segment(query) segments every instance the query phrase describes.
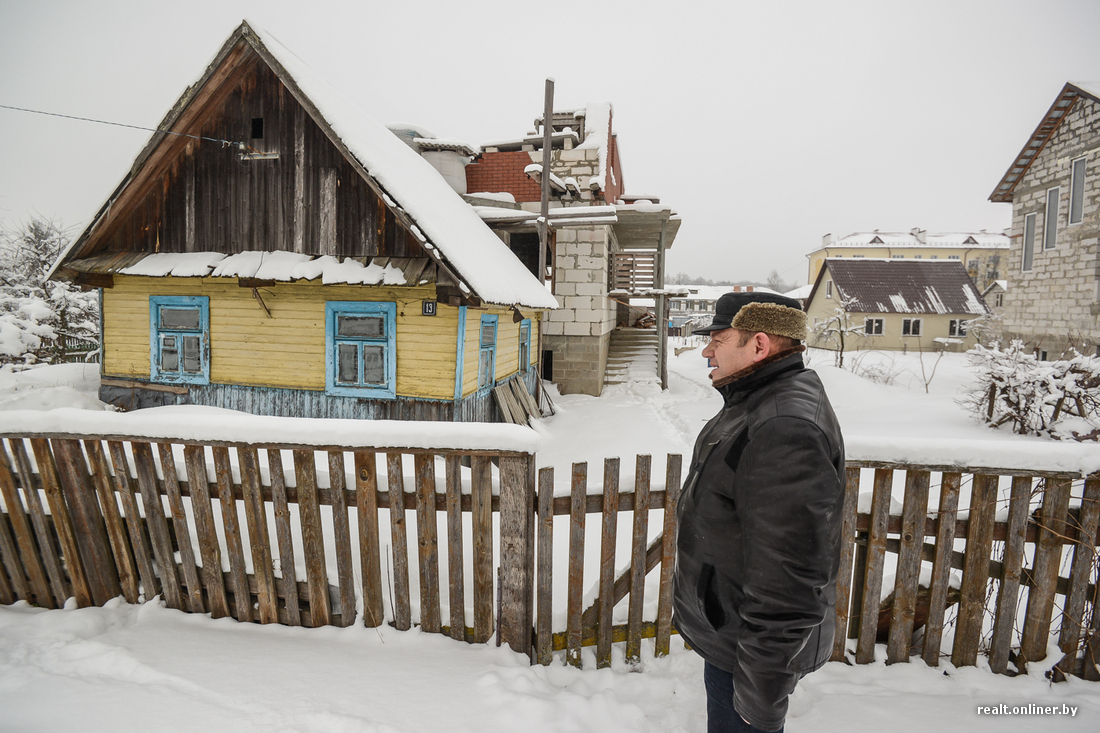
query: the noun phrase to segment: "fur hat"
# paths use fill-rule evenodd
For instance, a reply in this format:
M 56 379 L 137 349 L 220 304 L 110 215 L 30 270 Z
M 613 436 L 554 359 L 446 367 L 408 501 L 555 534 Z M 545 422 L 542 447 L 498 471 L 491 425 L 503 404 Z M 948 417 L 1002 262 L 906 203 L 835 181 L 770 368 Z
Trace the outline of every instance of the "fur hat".
M 758 292 L 734 292 L 722 295 L 716 303 L 716 312 L 711 325 L 692 331 L 696 334 L 705 334 L 729 328 L 734 328 L 752 333 L 762 332 L 768 334 L 785 336 L 800 341 L 806 338 L 806 316 L 799 301 L 778 294 Z

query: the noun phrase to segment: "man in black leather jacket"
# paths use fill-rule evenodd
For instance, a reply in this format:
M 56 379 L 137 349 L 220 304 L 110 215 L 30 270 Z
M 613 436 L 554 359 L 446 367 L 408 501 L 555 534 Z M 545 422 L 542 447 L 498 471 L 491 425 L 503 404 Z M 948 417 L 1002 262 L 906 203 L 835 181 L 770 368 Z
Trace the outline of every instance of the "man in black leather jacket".
M 705 659 L 709 731 L 782 731 L 790 695 L 800 677 L 820 667 L 831 655 L 835 622 L 835 590 L 839 559 L 841 512 L 845 487 L 845 464 L 841 430 L 817 374 L 802 364 L 805 314 L 796 300 L 768 293 L 728 293 L 718 301 L 713 325 L 694 332 L 711 334 L 711 342 L 702 353 L 712 368 L 710 378 L 725 400 L 723 408 L 701 431 L 678 508 L 677 560 L 674 583 L 675 625 L 688 644 Z

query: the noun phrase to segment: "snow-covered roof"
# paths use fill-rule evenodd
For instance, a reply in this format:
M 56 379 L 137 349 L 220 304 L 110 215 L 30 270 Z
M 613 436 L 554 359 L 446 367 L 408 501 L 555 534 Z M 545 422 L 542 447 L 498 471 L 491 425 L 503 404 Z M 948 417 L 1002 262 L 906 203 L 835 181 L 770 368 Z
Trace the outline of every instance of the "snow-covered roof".
M 828 245 L 824 245 L 821 249 L 848 247 L 887 247 L 997 249 L 1010 247 L 1010 237 L 1004 233 L 988 232 L 984 230 L 977 232 L 962 232 L 928 233 L 919 237 L 914 232 L 882 232 L 875 230 L 868 232 L 855 232 L 837 239 Z
M 853 313 L 948 314 L 985 315 L 990 311 L 959 260 L 874 259 L 829 258 L 819 274 L 810 297 L 813 299 L 827 269 L 847 311 Z
M 411 231 L 428 254 L 451 269 L 460 280 L 459 287 L 488 303 L 550 309 L 558 307 L 556 300 L 433 167 L 389 129 L 365 112 L 361 99 L 351 99 L 328 82 L 269 33 L 243 22 L 229 40 L 250 45 L 269 65 L 294 95 L 301 94 L 336 137 L 345 154 L 356 161 L 382 190 L 385 199 L 409 218 Z M 419 138 L 433 133 L 404 124 L 401 129 L 413 129 Z M 213 63 L 189 92 L 207 80 L 213 69 Z M 83 241 L 98 223 L 99 217 L 73 245 Z M 58 264 L 74 250 L 70 247 Z
M 803 300 L 808 298 L 813 289 L 813 283 L 798 287 L 782 295 L 794 299 Z

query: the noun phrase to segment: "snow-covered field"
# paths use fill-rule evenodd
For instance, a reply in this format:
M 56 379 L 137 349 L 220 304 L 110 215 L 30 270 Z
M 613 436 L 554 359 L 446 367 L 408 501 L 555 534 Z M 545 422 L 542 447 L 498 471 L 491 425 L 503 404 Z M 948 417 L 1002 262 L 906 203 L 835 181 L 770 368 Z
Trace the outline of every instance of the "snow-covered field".
M 455 642 L 442 636 L 362 627 L 310 630 L 244 624 L 167 610 L 156 600 L 137 607 L 114 601 L 108 607 L 46 611 L 21 604 L 0 608 L 0 731 L 339 731 L 705 731 L 701 659 L 674 640 L 671 656 L 655 660 L 646 642 L 640 669 L 628 669 L 618 649 L 612 669 L 595 671 L 592 655 L 585 655 L 586 669 L 529 667 L 525 657 L 504 649 Z M 1100 685 L 1074 680 L 1053 686 L 1043 678 L 1043 664 L 1032 665 L 1030 675 L 1012 678 L 990 674 L 981 657 L 977 668 L 954 669 L 946 659 L 934 670 L 915 657 L 910 664 L 851 666 L 833 663 L 802 681 L 792 700 L 787 731 L 879 732 L 936 729 L 944 733 L 1015 730 L 1095 731 L 1100 717 Z M 953 401 L 967 388 L 969 373 L 963 355 L 945 355 L 926 391 L 917 357 L 868 352 L 857 367 L 891 375 L 891 385 L 875 383 L 832 367 L 832 354 L 813 351 L 808 360 L 822 375 L 843 427 L 850 457 L 873 458 L 888 454 L 917 461 L 1094 470 L 1100 466 L 1100 448 L 1018 437 L 977 426 Z M 539 466 L 556 466 L 558 491 L 567 492 L 569 463 L 587 460 L 591 485 L 598 485 L 605 456 L 622 458 L 622 486 L 632 486 L 635 454 L 652 453 L 656 475 L 666 453 L 689 454 L 695 434 L 720 405 L 697 350 L 670 359 L 670 390 L 639 382 L 609 389 L 603 397 L 555 396 L 558 414 L 539 423 Z M 64 366 L 0 375 L 0 422 L 5 428 L 34 424 L 63 424 L 75 415 L 69 408 L 96 409 L 96 367 Z M 160 414 L 164 423 L 216 421 L 218 430 L 240 432 L 249 420 L 224 411 L 172 408 Z M 1076 714 L 1011 715 L 1013 707 L 1032 705 Z M 1009 714 L 979 714 L 979 707 L 1003 705 Z M 936 357 L 924 356 L 926 374 Z

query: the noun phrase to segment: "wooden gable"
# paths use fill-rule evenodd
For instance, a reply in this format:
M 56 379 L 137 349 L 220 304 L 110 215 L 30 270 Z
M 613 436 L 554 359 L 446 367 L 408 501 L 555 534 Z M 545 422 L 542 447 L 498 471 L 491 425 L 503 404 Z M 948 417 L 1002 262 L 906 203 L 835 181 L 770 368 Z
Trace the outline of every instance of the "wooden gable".
M 159 128 L 168 131 L 155 135 L 135 163 L 129 175 L 66 257 L 66 263 L 109 252 L 289 251 L 315 256 L 430 258 L 409 228 L 406 216 L 388 203 L 380 189 L 334 140 L 330 129 L 308 100 L 298 98 L 249 39 L 244 26 L 226 44 L 201 80 L 186 92 Z M 75 275 L 62 264 L 59 276 Z

